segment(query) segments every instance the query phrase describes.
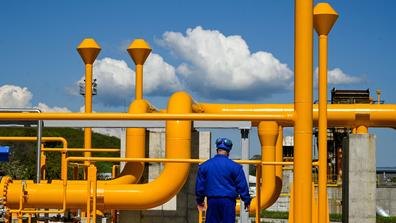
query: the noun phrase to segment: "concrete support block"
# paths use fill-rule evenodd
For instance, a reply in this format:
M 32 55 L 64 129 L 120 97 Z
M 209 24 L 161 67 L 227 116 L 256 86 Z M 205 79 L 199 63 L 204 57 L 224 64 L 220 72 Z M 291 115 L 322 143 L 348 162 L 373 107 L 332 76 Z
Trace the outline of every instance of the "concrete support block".
M 376 144 L 375 135 L 369 134 L 353 134 L 349 136 L 349 145 L 346 149 L 346 171 L 344 171 L 346 179 L 344 182 L 344 204 L 346 205 L 346 209 L 344 209 L 344 215 L 347 215 L 347 219 L 344 219 L 344 222 L 351 223 L 376 223 Z
M 195 164 L 190 166 L 190 173 L 186 182 L 181 191 L 167 203 L 149 210 L 139 211 L 120 211 L 119 218 L 119 223 L 155 223 L 159 222 L 166 223 L 179 223 L 198 222 L 198 213 L 195 200 L 195 178 L 199 167 Z M 211 140 L 211 136 L 210 132 L 198 132 L 194 131 L 192 135 L 192 144 L 191 146 L 192 158 L 208 159 L 210 156 Z M 158 128 L 154 128 L 148 130 L 148 151 L 147 155 L 152 158 L 160 158 L 165 157 L 165 133 L 164 129 Z M 163 168 L 163 164 L 152 163 L 148 168 L 147 179 L 148 183 L 159 176 Z

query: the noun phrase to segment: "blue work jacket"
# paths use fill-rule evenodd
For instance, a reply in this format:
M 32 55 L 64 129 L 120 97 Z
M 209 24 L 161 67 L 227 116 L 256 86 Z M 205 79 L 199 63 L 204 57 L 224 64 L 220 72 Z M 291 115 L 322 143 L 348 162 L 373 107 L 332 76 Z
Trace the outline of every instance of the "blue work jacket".
M 238 193 L 245 204 L 249 205 L 251 200 L 249 193 L 249 188 L 241 165 L 236 163 L 230 159 L 225 155 L 216 154 L 213 158 L 208 160 L 199 166 L 199 168 L 196 180 L 196 200 L 198 204 L 203 204 L 205 196 L 210 197 L 228 197 L 233 199 L 237 199 Z

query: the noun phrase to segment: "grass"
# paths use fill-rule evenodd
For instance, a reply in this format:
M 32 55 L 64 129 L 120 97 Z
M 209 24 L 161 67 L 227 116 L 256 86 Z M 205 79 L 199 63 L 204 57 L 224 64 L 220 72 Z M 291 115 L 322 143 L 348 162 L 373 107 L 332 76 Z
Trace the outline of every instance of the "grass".
M 261 217 L 263 218 L 282 219 L 288 219 L 289 212 L 280 212 L 268 211 L 264 210 L 263 212 L 262 210 Z M 377 216 L 376 218 L 376 222 L 379 223 L 396 223 L 396 217 L 385 217 Z M 340 214 L 330 214 L 330 221 L 342 222 L 342 215 Z

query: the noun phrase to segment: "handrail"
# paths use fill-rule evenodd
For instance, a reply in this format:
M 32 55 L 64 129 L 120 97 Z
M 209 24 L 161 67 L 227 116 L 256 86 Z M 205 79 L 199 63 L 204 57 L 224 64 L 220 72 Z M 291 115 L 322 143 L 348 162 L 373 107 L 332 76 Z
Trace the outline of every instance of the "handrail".
M 67 159 L 66 157 L 66 162 L 75 161 L 88 161 L 109 162 L 150 162 L 161 163 L 159 162 L 168 163 L 192 163 L 199 164 L 204 162 L 208 160 L 204 159 L 177 159 L 155 158 L 130 158 L 108 157 L 68 157 Z M 256 165 L 254 164 L 271 165 L 293 165 L 293 162 L 267 162 L 259 160 L 232 160 L 237 163 L 242 164 L 249 164 Z M 312 165 L 317 165 L 317 162 L 313 162 Z
M 105 152 L 116 153 L 120 152 L 120 149 L 110 148 L 94 148 L 90 149 L 78 148 L 68 148 L 64 149 L 60 148 L 43 148 L 42 151 L 49 152 Z

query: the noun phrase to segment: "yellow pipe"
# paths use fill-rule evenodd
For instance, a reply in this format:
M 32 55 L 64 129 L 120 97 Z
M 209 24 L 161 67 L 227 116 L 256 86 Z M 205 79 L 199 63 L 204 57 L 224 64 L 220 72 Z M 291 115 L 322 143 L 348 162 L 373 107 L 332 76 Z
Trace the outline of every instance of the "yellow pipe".
M 271 199 L 270 204 L 270 205 L 274 204 L 280 195 L 282 190 L 283 169 L 283 166 L 279 165 L 276 165 L 275 168 L 275 191 Z M 279 126 L 278 136 L 277 138 L 275 152 L 275 162 L 282 162 L 283 160 L 283 127 Z
M 123 184 L 119 185 L 107 184 L 98 184 L 98 197 L 103 197 L 98 203 L 98 209 L 145 209 L 155 207 L 167 201 L 175 195 L 181 188 L 184 184 L 187 178 L 190 165 L 181 163 L 166 163 L 163 171 L 159 177 L 150 183 L 144 184 Z M 191 136 L 191 121 L 167 121 L 166 126 L 166 158 L 182 158 L 186 159 L 190 158 Z M 43 185 L 28 185 L 28 189 L 29 198 L 26 207 L 30 206 L 39 207 L 51 207 L 53 208 L 60 205 L 59 184 L 51 184 Z M 171 97 L 168 106 L 168 113 L 190 113 L 192 110 L 192 100 L 189 95 L 183 92 L 178 92 Z M 85 202 L 86 192 L 80 184 L 68 184 L 67 202 L 69 208 L 80 208 Z M 14 184 L 10 184 L 7 197 L 10 206 L 14 205 L 18 203 L 14 196 L 20 194 L 15 189 Z
M 37 206 L 45 208 L 61 208 L 62 196 L 66 196 L 66 194 L 63 195 L 59 194 L 62 189 L 61 185 L 65 186 L 67 182 L 68 191 L 66 201 L 67 199 L 68 208 L 80 208 L 84 207 L 86 195 L 83 185 L 87 185 L 87 181 L 66 181 L 66 180 L 60 181 L 55 180 L 50 184 L 44 181 L 40 184 L 36 184 L 32 181 L 26 181 L 28 188 L 29 201 L 26 205 L 26 207 L 37 207 Z M 196 164 L 205 162 L 207 160 L 199 159 L 189 159 L 167 158 L 123 158 L 101 157 L 91 157 L 87 158 L 83 157 L 69 157 L 66 162 L 75 161 L 84 161 L 88 160 L 94 162 L 119 162 L 123 161 L 138 162 L 153 162 L 176 163 L 194 163 Z M 11 208 L 19 205 L 18 199 L 21 194 L 17 192 L 23 182 L 20 180 L 16 180 L 10 183 L 7 195 L 7 203 Z M 257 160 L 236 160 L 234 161 L 240 164 L 263 165 L 292 165 L 294 162 L 269 162 Z M 0 184 L 4 184 L 8 178 L 3 178 Z M 98 191 L 103 191 L 103 184 L 99 187 Z M 53 213 L 51 212 L 39 212 L 42 213 Z M 49 195 L 52 199 L 47 199 Z M 98 195 L 102 197 L 104 195 Z
M 63 148 L 58 150 L 62 153 L 61 158 L 61 176 L 65 177 L 66 175 L 67 168 L 66 163 L 66 150 L 68 146 L 67 140 L 65 138 L 61 137 L 43 137 L 41 138 L 42 142 L 61 142 Z M 0 137 L 0 141 L 36 141 L 37 139 L 37 137 L 30 137 L 12 136 L 2 136 L 4 137 Z M 44 150 L 45 149 L 41 150 L 44 151 Z
M 125 157 L 132 158 L 145 158 L 146 138 L 146 128 L 127 128 L 126 133 L 126 150 Z M 128 162 L 120 174 L 117 178 L 111 181 L 111 183 L 116 184 L 125 184 L 134 183 L 138 182 L 143 174 L 144 168 L 144 163 L 138 162 Z M 149 112 L 149 105 L 146 101 L 137 99 L 131 104 L 128 113 L 135 114 L 144 113 Z
M 294 106 L 295 115 L 294 132 L 294 192 L 295 197 L 294 202 L 294 223 L 312 223 L 312 196 L 311 192 L 312 182 L 312 146 L 313 110 L 312 106 L 313 102 L 313 16 L 313 0 L 295 0 L 295 52 L 294 56 L 295 60 L 294 67 L 295 71 Z
M 151 49 L 149 45 L 142 39 L 135 39 L 128 48 L 127 50 L 134 62 L 136 66 L 136 70 L 135 89 L 135 94 L 136 100 L 144 99 L 143 98 L 143 65 L 151 52 Z
M 135 94 L 136 100 L 143 99 L 143 65 L 141 64 L 137 64 L 136 67 L 136 75 L 135 90 Z
M 271 162 L 275 161 L 275 149 L 277 141 L 279 130 L 279 125 L 275 122 L 270 122 L 264 121 L 259 123 L 258 130 L 259 137 L 261 145 L 261 149 L 262 159 L 263 162 Z M 262 176 L 263 184 L 260 193 L 261 195 L 259 199 L 260 201 L 260 207 L 263 209 L 267 208 L 273 204 L 271 202 L 275 193 L 275 186 L 276 188 L 275 179 L 276 174 L 274 165 L 267 165 L 262 167 Z M 250 212 L 256 211 L 257 203 L 257 196 L 251 200 Z M 240 208 L 239 202 L 236 208 L 238 212 Z
M 57 148 L 43 148 L 42 151 L 47 152 L 60 152 L 64 151 L 69 152 L 82 152 L 86 151 L 93 152 L 98 152 L 115 153 L 119 153 L 120 151 L 120 149 L 110 148 L 94 148 L 90 149 L 78 148 L 69 148 L 65 149 Z
M 86 64 L 85 81 L 85 113 L 92 113 L 92 64 Z M 84 128 L 84 148 L 87 149 L 92 148 L 92 129 L 90 128 Z M 84 152 L 84 157 L 91 157 L 91 152 Z M 87 161 L 84 165 L 88 165 L 91 164 Z
M 319 168 L 318 185 L 319 183 L 318 192 L 318 210 L 319 222 L 323 223 L 327 220 L 326 216 L 327 198 L 327 186 L 326 188 L 327 180 L 327 152 L 327 88 L 327 35 L 320 35 L 319 40 L 319 128 L 318 133 L 319 155 Z
M 93 64 L 95 60 L 101 49 L 99 45 L 95 41 L 94 39 L 84 39 L 77 48 L 77 50 L 81 57 L 85 65 L 85 113 L 92 113 L 92 77 L 93 73 L 92 70 Z M 92 129 L 90 128 L 84 128 L 84 148 L 90 148 L 92 147 L 91 143 Z M 85 157 L 90 157 L 91 153 L 86 151 L 84 154 Z M 89 165 L 88 161 L 85 165 Z
M 362 124 L 364 124 L 370 127 L 388 127 L 392 128 L 396 126 L 396 104 L 380 104 L 382 105 L 374 104 L 328 104 L 327 108 L 328 122 L 328 127 L 339 127 L 339 126 L 352 128 Z M 293 117 L 294 110 L 293 108 L 293 104 L 199 104 L 204 110 L 206 114 L 250 115 L 255 114 L 277 114 L 282 116 Z M 285 119 L 283 120 L 274 120 L 284 127 L 293 127 L 293 119 Z M 313 105 L 313 114 L 314 126 L 317 126 L 319 113 L 318 112 L 318 105 Z M 257 121 L 257 119 L 250 119 L 253 121 Z
M 241 114 L 199 114 L 177 113 L 169 114 L 171 113 L 163 114 L 165 113 L 142 114 L 114 113 L 45 113 L 0 113 L 0 120 L 231 120 L 229 121 L 236 120 L 246 121 L 255 120 L 268 120 L 266 121 L 288 120 L 293 121 L 293 112 L 283 113 L 280 112 L 275 114 L 269 112 L 265 114 L 239 115 Z M 41 114 L 38 116 L 31 114 Z
M 295 118 L 294 112 L 292 104 L 279 105 L 280 106 L 291 109 L 288 111 L 280 111 L 276 112 L 266 111 L 260 113 L 256 111 L 247 111 L 248 104 L 240 108 L 246 112 L 210 113 L 188 114 L 183 113 L 171 114 L 158 113 L 142 114 L 114 113 L 92 113 L 88 114 L 82 113 L 0 113 L 0 120 L 220 120 L 227 120 L 231 121 L 235 120 L 246 121 L 280 121 L 284 127 L 292 127 L 292 123 Z M 328 127 L 335 127 L 339 126 L 348 127 L 356 127 L 360 125 L 364 125 L 368 127 L 387 127 L 391 128 L 396 127 L 396 105 L 392 104 L 328 104 Z M 313 108 L 314 125 L 317 126 L 318 114 L 318 108 L 315 104 Z M 264 109 L 271 105 L 261 105 Z
M 358 125 L 360 126 L 357 126 L 356 130 L 356 134 L 366 134 L 368 133 L 368 129 L 367 126 L 363 125 Z
M 261 216 L 261 188 L 262 190 L 261 181 L 262 169 L 262 165 L 258 164 L 257 166 L 256 164 L 256 211 L 256 222 L 260 222 Z
M 44 180 L 45 180 L 46 176 L 46 155 L 44 151 L 43 152 L 44 146 L 45 145 L 41 144 L 40 161 L 41 159 L 40 163 L 41 179 Z
M 327 148 L 327 72 L 328 68 L 327 67 L 328 35 L 331 29 L 338 17 L 338 15 L 328 3 L 318 3 L 314 9 L 314 27 L 319 37 L 319 89 L 319 131 L 318 135 L 319 141 L 319 166 L 318 209 L 317 217 L 320 223 L 327 223 L 328 214 L 327 211 L 327 156 L 328 155 Z

